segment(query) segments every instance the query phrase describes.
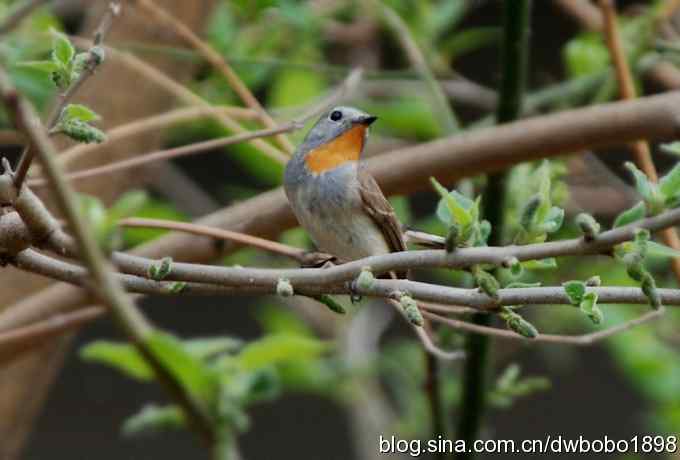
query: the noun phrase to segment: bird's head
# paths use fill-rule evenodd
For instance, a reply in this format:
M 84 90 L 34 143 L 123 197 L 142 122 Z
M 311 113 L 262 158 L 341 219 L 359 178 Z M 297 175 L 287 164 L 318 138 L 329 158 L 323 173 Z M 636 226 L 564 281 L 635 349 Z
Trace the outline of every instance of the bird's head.
M 304 155 L 304 161 L 308 170 L 316 175 L 336 168 L 349 161 L 358 161 L 364 146 L 368 132 L 368 127 L 378 118 L 355 108 L 340 106 L 332 109 L 320 117 L 317 122 L 309 132 L 300 148 L 300 154 Z

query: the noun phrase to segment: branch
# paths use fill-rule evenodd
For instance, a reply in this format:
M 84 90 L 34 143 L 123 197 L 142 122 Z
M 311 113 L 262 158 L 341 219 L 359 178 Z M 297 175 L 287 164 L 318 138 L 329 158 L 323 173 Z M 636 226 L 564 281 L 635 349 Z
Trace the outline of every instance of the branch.
M 582 346 L 588 346 L 612 336 L 626 331 L 636 326 L 643 324 L 664 315 L 664 308 L 649 311 L 638 317 L 615 326 L 603 330 L 577 336 L 546 334 L 540 334 L 531 339 L 519 335 L 511 331 L 487 326 L 482 326 L 463 321 L 445 317 L 428 311 L 424 311 L 423 315 L 433 320 L 444 324 L 454 329 L 476 334 L 479 334 L 504 339 L 519 340 L 528 343 L 547 343 Z
M 157 84 L 161 87 L 180 100 L 188 104 L 201 107 L 212 108 L 211 104 L 164 73 L 128 52 L 120 51 L 110 47 L 105 47 L 106 51 L 114 59 L 134 70 L 143 77 Z M 260 139 L 255 139 L 250 143 L 268 157 L 284 165 L 288 158 L 284 153 L 273 145 Z M 235 133 L 244 133 L 249 131 L 227 114 L 215 114 L 214 116 L 217 122 L 227 129 Z M 91 42 L 81 38 L 73 38 L 74 42 L 86 47 Z
M 88 78 L 93 75 L 95 69 L 101 62 L 101 57 L 99 53 L 96 49 L 100 47 L 109 31 L 113 22 L 113 18 L 117 16 L 120 12 L 120 1 L 110 1 L 108 8 L 95 32 L 94 36 L 93 45 L 88 52 L 87 59 L 79 76 L 64 92 L 58 94 L 56 102 L 45 124 L 48 132 L 55 127 L 58 121 L 61 111 Z M 15 176 L 15 185 L 19 191 L 26 176 L 33 160 L 34 148 L 29 142 L 22 153 Z
M 614 65 L 622 100 L 636 99 L 636 89 L 618 28 L 616 10 L 613 0 L 600 0 L 600 6 L 604 20 L 604 30 L 606 42 Z M 636 163 L 653 183 L 658 181 L 658 174 L 652 158 L 649 143 L 644 140 L 637 140 L 632 146 Z M 677 232 L 674 228 L 668 228 L 663 231 L 664 242 L 674 249 L 680 250 L 680 241 Z M 673 258 L 672 267 L 676 277 L 680 282 L 680 258 Z
M 202 56 L 225 77 L 231 87 L 247 106 L 257 112 L 264 125 L 269 128 L 276 128 L 277 125 L 239 77 L 233 70 L 223 57 L 204 41 L 199 38 L 192 30 L 167 11 L 158 6 L 151 0 L 136 0 L 137 4 L 155 20 L 168 26 L 179 36 L 192 46 Z M 290 155 L 295 148 L 288 138 L 282 135 L 277 137 L 279 143 Z
M 73 330 L 102 316 L 106 313 L 106 308 L 96 306 L 81 309 L 61 315 L 56 315 L 46 320 L 6 332 L 0 334 L 0 364 L 5 364 L 7 361 L 15 359 L 24 352 L 32 349 L 44 343 L 50 339 Z
M 476 289 L 449 287 L 408 280 L 377 279 L 369 286 L 352 286 L 348 283 L 320 283 L 304 282 L 292 283 L 295 294 L 311 297 L 323 294 L 338 295 L 359 294 L 366 297 L 392 299 L 400 293 L 407 292 L 415 299 L 442 304 L 438 306 L 422 304 L 424 310 L 433 312 L 450 313 L 443 305 L 452 305 L 450 312 L 457 313 L 455 306 L 462 305 L 489 313 L 495 313 L 501 306 L 532 305 L 572 305 L 562 286 L 548 287 L 500 289 L 497 301 Z M 115 278 L 129 292 L 148 295 L 182 295 L 197 296 L 230 295 L 251 296 L 277 293 L 278 274 L 285 274 L 286 269 L 270 269 L 275 281 L 271 283 L 216 283 L 211 281 L 195 282 L 188 276 L 185 281 L 173 275 L 177 263 L 173 263 L 171 274 L 162 281 L 154 281 L 144 276 L 116 273 Z M 27 249 L 16 256 L 13 263 L 20 269 L 79 286 L 85 286 L 87 271 L 82 267 Z M 648 299 L 639 287 L 588 287 L 587 291 L 598 294 L 598 304 L 648 304 Z M 658 292 L 663 304 L 667 306 L 680 306 L 680 289 L 667 289 L 659 288 Z M 3 314 L 0 323 L 0 331 L 8 331 L 21 325 L 9 324 Z M 195 269 L 199 271 L 205 266 L 195 265 Z M 184 283 L 179 289 L 178 281 Z
M 97 244 L 93 234 L 79 211 L 76 194 L 69 186 L 56 160 L 56 151 L 49 138 L 45 127 L 35 123 L 38 118 L 31 104 L 17 94 L 4 70 L 0 67 L 0 91 L 9 111 L 13 114 L 13 118 L 28 137 L 43 166 L 46 175 L 51 182 L 53 194 L 75 236 L 75 240 L 78 250 L 88 269 L 83 279 L 92 278 L 93 284 L 88 286 L 94 295 L 108 307 L 130 339 L 154 370 L 159 382 L 163 384 L 186 414 L 188 422 L 203 438 L 209 445 L 213 443 L 214 435 L 209 417 L 202 408 L 185 390 L 177 379 L 164 365 L 149 346 L 147 340 L 153 336 L 154 330 L 143 315 L 130 300 L 114 275 Z
M 28 16 L 37 8 L 50 0 L 27 0 L 17 6 L 14 10 L 10 11 L 4 21 L 0 25 L 0 37 L 10 32 L 15 28 Z
M 479 130 L 397 150 L 390 154 L 389 161 L 379 157 L 369 159 L 366 164 L 386 194 L 408 194 L 428 187 L 428 178 L 434 174 L 446 185 L 458 179 L 504 168 L 523 161 L 552 156 L 599 147 L 618 145 L 640 138 L 657 139 L 671 139 L 680 132 L 680 92 L 673 92 L 662 95 L 568 111 Z M 235 230 L 252 235 L 270 238 L 297 224 L 283 192 L 280 188 L 225 208 L 200 220 L 199 224 Z M 7 321 L 0 320 L 0 331 L 5 323 L 11 327 L 32 322 L 53 314 L 76 308 L 86 300 L 76 289 L 57 284 L 4 310 L 2 315 Z M 135 249 L 134 254 L 157 258 L 167 256 L 190 262 L 209 262 L 235 249 L 237 245 L 216 246 L 212 239 L 197 239 L 191 236 L 173 233 Z
M 198 106 L 181 108 L 168 112 L 133 121 L 116 127 L 106 132 L 106 140 L 100 144 L 78 144 L 59 154 L 58 159 L 63 165 L 67 165 L 87 154 L 119 140 L 150 131 L 163 129 L 169 126 L 201 118 L 210 117 L 219 114 L 226 114 L 235 118 L 252 119 L 254 114 L 248 109 L 227 106 L 205 107 Z
M 67 174 L 65 178 L 72 181 L 110 173 L 150 163 L 209 151 L 213 149 L 274 135 L 278 133 L 292 131 L 303 127 L 298 122 L 294 121 L 276 128 L 244 133 L 228 137 L 195 143 L 180 147 L 157 151 L 104 165 Z M 47 180 L 40 178 L 28 180 L 29 185 L 33 187 L 47 185 Z
M 138 218 L 128 218 L 120 221 L 116 224 L 123 227 L 136 227 L 165 229 L 177 231 L 229 241 L 257 248 L 280 255 L 289 257 L 302 263 L 307 261 L 306 251 L 301 249 L 273 241 L 237 232 L 199 225 L 166 220 Z

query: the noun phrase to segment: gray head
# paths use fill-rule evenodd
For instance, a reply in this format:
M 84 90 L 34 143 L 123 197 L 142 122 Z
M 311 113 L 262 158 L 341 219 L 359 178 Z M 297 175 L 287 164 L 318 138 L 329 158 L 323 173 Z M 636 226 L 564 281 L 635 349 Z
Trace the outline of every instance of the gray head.
M 362 125 L 367 127 L 378 118 L 356 108 L 344 106 L 338 106 L 330 110 L 321 116 L 317 122 L 308 133 L 298 151 L 306 152 L 319 146 L 328 143 L 358 125 Z

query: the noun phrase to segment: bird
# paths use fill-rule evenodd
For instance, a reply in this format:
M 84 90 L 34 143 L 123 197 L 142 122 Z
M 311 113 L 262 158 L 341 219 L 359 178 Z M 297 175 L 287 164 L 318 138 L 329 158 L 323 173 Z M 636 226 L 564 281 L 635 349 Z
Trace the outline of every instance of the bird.
M 284 173 L 283 187 L 290 205 L 299 223 L 308 233 L 318 249 L 333 256 L 341 263 L 366 257 L 404 251 L 406 247 L 401 225 L 393 208 L 361 159 L 369 134 L 369 128 L 378 118 L 354 107 L 338 106 L 324 113 L 309 131 L 287 164 Z M 413 327 L 429 356 L 437 356 L 444 359 L 458 359 L 464 356 L 462 352 L 441 350 L 429 336 L 426 325 L 416 306 L 410 317 L 403 305 L 399 305 L 400 301 L 385 299 L 391 304 L 401 310 Z M 386 275 L 391 278 L 408 278 L 408 272 L 392 272 Z
M 290 205 L 299 223 L 307 232 L 319 250 L 333 256 L 341 262 L 406 250 L 401 225 L 391 205 L 361 159 L 369 134 L 369 128 L 378 118 L 354 107 L 338 106 L 324 113 L 309 131 L 285 167 L 283 186 Z

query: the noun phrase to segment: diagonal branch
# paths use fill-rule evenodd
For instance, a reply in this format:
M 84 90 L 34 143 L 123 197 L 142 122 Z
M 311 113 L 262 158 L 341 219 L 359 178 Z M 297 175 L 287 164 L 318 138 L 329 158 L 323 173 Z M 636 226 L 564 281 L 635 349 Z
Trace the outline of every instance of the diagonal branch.
M 160 7 L 151 0 L 136 0 L 137 4 L 155 20 L 169 26 L 178 35 L 187 42 L 226 78 L 232 88 L 248 107 L 256 111 L 264 125 L 269 128 L 275 128 L 276 124 L 273 120 L 224 58 L 209 45 L 198 37 L 192 30 L 168 12 Z M 286 136 L 276 136 L 279 143 L 290 155 L 294 150 L 294 146 Z
M 621 98 L 625 100 L 636 99 L 636 90 L 627 57 L 618 27 L 616 9 L 613 0 L 600 0 L 600 6 L 604 20 L 604 34 L 616 72 Z M 636 163 L 653 183 L 658 181 L 658 174 L 651 153 L 649 143 L 645 140 L 637 140 L 632 145 Z M 663 237 L 666 243 L 674 249 L 680 250 L 680 239 L 674 227 L 663 230 Z M 672 267 L 677 279 L 680 280 L 680 258 L 673 258 Z
M 186 391 L 177 379 L 164 365 L 149 346 L 147 340 L 152 336 L 154 329 L 128 297 L 104 257 L 91 230 L 79 211 L 75 193 L 69 186 L 56 160 L 56 151 L 49 138 L 46 128 L 35 121 L 39 119 L 30 103 L 20 96 L 12 86 L 4 70 L 0 68 L 0 92 L 8 109 L 13 116 L 14 122 L 29 138 L 35 152 L 42 164 L 45 173 L 51 183 L 55 199 L 68 221 L 70 227 L 75 235 L 75 240 L 78 250 L 88 269 L 87 273 L 93 282 L 89 287 L 94 295 L 98 298 L 109 308 L 123 330 L 154 370 L 159 380 L 185 412 L 188 422 L 203 438 L 207 444 L 212 445 L 214 438 L 211 421 L 204 410 Z

